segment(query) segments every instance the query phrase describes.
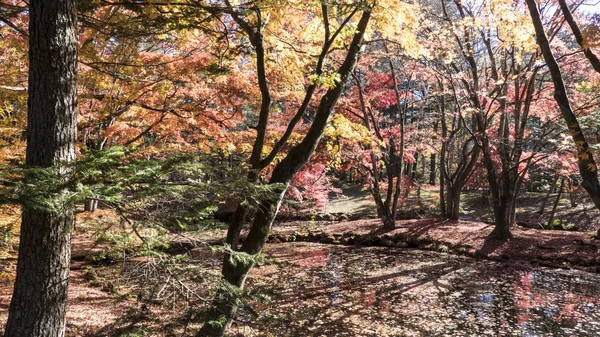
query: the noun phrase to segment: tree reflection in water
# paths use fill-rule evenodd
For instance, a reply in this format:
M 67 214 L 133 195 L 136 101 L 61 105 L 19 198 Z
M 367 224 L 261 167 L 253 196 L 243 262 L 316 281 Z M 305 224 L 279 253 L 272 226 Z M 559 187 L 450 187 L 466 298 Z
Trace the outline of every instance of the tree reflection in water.
M 379 247 L 356 247 L 334 246 L 310 243 L 270 244 L 266 253 L 278 261 L 279 279 L 261 279 L 260 267 L 250 284 L 269 284 L 267 291 L 273 300 L 259 311 L 257 320 L 251 324 L 260 324 L 261 330 L 274 336 L 522 336 L 600 336 L 600 275 L 572 270 L 561 270 L 460 257 L 435 252 Z

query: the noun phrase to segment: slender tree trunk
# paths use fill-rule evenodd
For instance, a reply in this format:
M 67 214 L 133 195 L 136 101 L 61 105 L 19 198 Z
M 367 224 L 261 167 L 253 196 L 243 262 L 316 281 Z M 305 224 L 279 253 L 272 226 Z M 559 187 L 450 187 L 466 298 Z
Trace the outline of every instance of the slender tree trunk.
M 547 226 L 549 229 L 551 225 L 554 220 L 555 213 L 562 194 L 564 186 L 565 178 L 563 177 L 562 176 L 560 185 L 557 196 L 554 202 L 553 207 L 551 212 L 550 217 L 547 224 Z
M 429 185 L 435 185 L 436 179 L 436 167 L 437 169 L 436 162 L 436 155 L 434 152 L 430 157 L 430 168 L 429 181 Z
M 556 176 L 553 181 L 552 185 L 550 187 L 543 200 L 539 210 L 538 211 L 539 214 L 544 214 L 546 205 L 548 200 L 549 200 L 550 196 L 554 189 L 556 184 L 558 181 L 559 176 Z
M 572 181 L 571 180 L 567 180 L 568 185 L 569 197 L 571 209 L 577 207 L 576 190 L 576 189 L 573 185 Z
M 430 164 L 429 181 L 429 185 L 435 185 L 436 179 L 436 168 L 437 170 L 436 161 L 436 154 L 432 153 L 430 157 Z M 439 119 L 435 122 L 434 127 L 434 140 L 437 139 L 437 136 L 439 125 L 440 120 Z
M 240 301 L 240 292 L 244 287 L 247 276 L 254 263 L 235 262 L 235 264 L 231 262 L 230 256 L 226 256 L 223 261 L 222 278 L 223 276 L 223 284 L 219 286 L 208 313 L 206 322 L 196 336 L 201 337 L 226 336 L 235 317 Z M 287 183 L 281 192 L 273 199 L 263 201 L 257 209 L 257 213 L 253 222 L 251 230 L 240 250 L 241 251 L 251 255 L 259 254 L 262 250 L 267 239 L 276 215 L 284 195 L 287 188 Z
M 586 57 L 594 68 L 596 72 L 600 73 L 600 60 L 597 55 L 595 55 L 593 51 L 589 46 L 585 46 L 583 34 L 582 33 L 574 19 L 570 10 L 565 0 L 558 0 L 559 5 L 564 16 L 566 21 L 570 27 L 575 37 L 577 42 L 581 47 Z
M 415 179 L 418 173 L 418 167 L 419 153 L 415 153 L 414 158 L 415 158 L 415 162 L 412 165 L 410 177 L 413 179 Z
M 400 141 L 396 163 L 394 168 L 395 172 L 396 181 L 391 208 L 391 214 L 393 221 L 393 227 L 387 227 L 391 229 L 395 228 L 395 221 L 397 217 L 398 205 L 402 188 L 402 182 L 404 171 L 403 166 L 406 140 L 405 129 L 405 122 L 406 114 L 401 104 L 400 92 L 395 68 L 390 56 L 388 54 L 388 62 L 390 67 L 394 89 L 398 113 L 400 114 L 399 118 L 400 124 Z M 384 44 L 384 50 L 389 54 L 386 42 Z M 408 187 L 404 189 L 408 192 Z
M 440 211 L 442 216 L 447 217 L 446 200 L 445 188 L 446 186 L 446 178 L 445 180 L 447 174 L 445 164 L 446 166 L 447 138 L 448 128 L 446 123 L 445 106 L 445 95 L 440 96 L 440 119 L 442 131 L 442 141 L 440 153 L 439 168 L 439 176 L 440 188 L 439 192 L 440 206 Z M 443 92 L 443 86 L 440 81 L 440 88 Z
M 64 162 L 75 160 L 77 94 L 76 89 L 77 33 L 75 0 L 31 0 L 29 11 L 29 32 L 28 131 L 26 162 L 27 167 L 55 167 L 58 173 L 67 174 L 66 169 L 59 166 Z M 63 337 L 65 332 L 65 317 L 69 271 L 71 230 L 74 218 L 71 204 L 65 204 L 60 213 L 23 207 L 16 278 L 4 337 Z
M 600 182 L 598 178 L 598 168 L 585 136 L 571 107 L 559 65 L 554 57 L 547 38 L 544 29 L 535 0 L 526 0 L 533 23 L 535 29 L 537 41 L 551 74 L 555 89 L 554 94 L 554 98 L 558 105 L 576 146 L 579 170 L 582 178 L 582 186 L 588 193 L 597 208 L 600 210 Z
M 87 199 L 84 205 L 84 211 L 89 212 L 95 212 L 97 208 L 98 204 L 98 200 L 96 199 Z
M 417 196 L 417 203 L 419 208 L 423 210 L 423 203 L 421 197 L 421 190 L 422 186 L 425 182 L 425 176 L 426 160 L 425 156 L 422 156 L 421 163 L 421 170 L 419 178 L 418 176 Z
M 440 203 L 439 204 L 440 208 L 440 212 L 443 217 L 447 216 L 446 203 L 446 198 L 445 187 L 446 183 L 444 173 L 445 167 L 444 169 L 445 153 L 445 146 L 443 145 L 440 155 L 439 170 L 439 179 L 440 183 L 439 196 Z

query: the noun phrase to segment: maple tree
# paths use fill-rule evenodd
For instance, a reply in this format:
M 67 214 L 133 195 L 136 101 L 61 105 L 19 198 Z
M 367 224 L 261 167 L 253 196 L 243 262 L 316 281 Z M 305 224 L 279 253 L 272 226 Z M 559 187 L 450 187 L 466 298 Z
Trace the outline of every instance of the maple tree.
M 511 238 L 510 226 L 514 221 L 517 195 L 531 165 L 543 157 L 537 154 L 548 145 L 545 140 L 554 130 L 554 125 L 540 104 L 547 92 L 540 82 L 543 74 L 537 60 L 536 46 L 526 23 L 528 18 L 522 12 L 522 5 L 499 1 L 488 4 L 475 4 L 467 6 L 459 2 L 453 2 L 454 7 L 444 7 L 446 20 L 458 23 L 453 34 L 458 47 L 458 53 L 467 67 L 459 76 L 459 84 L 468 98 L 465 110 L 473 118 L 471 123 L 465 123 L 469 134 L 475 138 L 482 153 L 482 161 L 485 167 L 496 228 L 490 235 L 496 238 Z M 460 71 L 461 67 L 454 65 L 454 69 Z
M 399 72 L 391 60 L 391 54 L 387 45 L 371 47 L 382 51 L 379 62 L 373 57 L 362 61 L 372 67 L 376 63 L 381 70 L 369 75 L 366 70 L 361 68 L 353 76 L 356 87 L 348 93 L 342 107 L 350 120 L 366 129 L 360 131 L 363 135 L 354 145 L 362 145 L 357 149 L 351 149 L 347 155 L 350 165 L 358 169 L 374 199 L 378 214 L 387 229 L 394 229 L 399 206 L 406 197 L 415 177 L 409 173 L 421 152 L 424 156 L 432 151 L 432 145 L 424 140 L 421 127 L 422 119 L 428 103 L 428 87 L 426 74 L 417 72 L 421 70 L 420 65 L 409 57 L 404 57 Z M 407 126 L 406 120 L 411 121 Z M 369 136 L 365 136 L 365 130 Z
M 478 189 L 489 200 L 495 226 L 491 238 L 511 239 L 520 193 L 551 183 L 542 211 L 553 189 L 559 186 L 549 223 L 564 191 L 573 191 L 580 182 L 600 209 L 597 157 L 600 74 L 597 68 L 597 17 L 583 14 L 564 0 L 555 2 L 473 1 L 445 0 L 414 3 L 387 0 L 371 1 L 208 1 L 186 0 L 177 2 L 135 2 L 81 1 L 78 5 L 78 119 L 77 146 L 67 160 L 80 159 L 68 168 L 77 172 L 68 184 L 74 194 L 68 205 L 87 199 L 86 210 L 92 211 L 98 203 L 116 209 L 135 230 L 148 223 L 149 228 L 191 228 L 224 204 L 235 208 L 226 233 L 221 278 L 199 336 L 219 336 L 226 334 L 236 314 L 248 274 L 260 257 L 282 203 L 290 210 L 296 203 L 314 211 L 325 206 L 339 174 L 352 171 L 369 190 L 384 228 L 391 232 L 414 191 L 420 216 L 425 212 L 421 198 L 422 184 L 439 182 L 439 215 L 457 221 L 461 215 L 461 197 L 465 189 Z M 9 172 L 23 162 L 27 138 L 36 127 L 26 120 L 28 89 L 28 47 L 29 2 L 5 0 L 0 3 L 0 75 L 0 158 Z M 25 218 L 29 205 L 23 193 L 9 201 L 23 204 Z M 57 192 L 40 184 L 39 193 L 16 184 L 34 195 Z M 146 244 L 148 239 L 136 231 L 135 235 Z
M 268 237 L 271 226 L 287 188 L 294 176 L 309 160 L 323 134 L 324 130 L 345 83 L 357 60 L 363 38 L 371 16 L 372 8 L 367 4 L 360 4 L 369 7 L 352 6 L 346 20 L 342 24 L 332 35 L 330 31 L 328 5 L 322 2 L 321 6 L 324 29 L 324 45 L 317 64 L 316 73 L 317 78 L 322 76 L 323 61 L 336 37 L 359 10 L 363 11 L 357 23 L 356 30 L 343 62 L 336 73 L 339 78 L 323 95 L 317 108 L 311 125 L 306 134 L 299 143 L 293 146 L 274 168 L 269 179 L 269 185 L 281 185 L 276 197 L 262 200 L 257 208 L 250 230 L 244 242 L 240 248 L 240 252 L 251 255 L 260 253 Z M 261 7 L 252 7 L 256 22 L 249 22 L 226 1 L 231 17 L 246 33 L 256 51 L 258 84 L 261 92 L 261 103 L 256 130 L 257 134 L 250 159 L 251 168 L 249 179 L 256 179 L 259 171 L 270 163 L 291 135 L 296 124 L 304 114 L 318 83 L 314 79 L 307 89 L 303 102 L 285 132 L 268 155 L 263 160 L 262 155 L 271 107 L 271 99 L 265 71 L 265 58 L 263 30 L 265 26 Z M 220 288 L 214 299 L 213 307 L 203 328 L 198 332 L 198 336 L 221 336 L 227 333 L 238 306 L 238 299 L 228 289 Z M 228 253 L 223 262 L 223 277 L 229 285 L 239 289 L 243 288 L 245 279 L 253 264 L 252 260 L 235 262 Z M 227 233 L 227 242 L 236 251 L 242 224 L 247 212 L 247 205 L 240 204 Z

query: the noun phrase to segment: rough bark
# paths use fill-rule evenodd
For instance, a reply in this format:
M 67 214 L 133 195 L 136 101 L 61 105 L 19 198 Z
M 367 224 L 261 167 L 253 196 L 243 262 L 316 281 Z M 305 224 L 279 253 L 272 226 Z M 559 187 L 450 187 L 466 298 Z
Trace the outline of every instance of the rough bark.
M 534 26 L 538 43 L 550 72 L 555 89 L 554 94 L 554 98 L 559 106 L 562 116 L 566 123 L 570 133 L 573 138 L 577 152 L 578 163 L 580 174 L 582 178 L 582 185 L 587 192 L 597 208 L 600 209 L 600 182 L 598 178 L 598 167 L 590 150 L 589 145 L 570 104 L 566 88 L 563 79 L 560 68 L 551 50 L 548 39 L 545 32 L 535 0 L 526 0 Z
M 252 255 L 260 254 L 266 242 L 282 199 L 293 176 L 308 162 L 320 140 L 335 106 L 342 92 L 343 87 L 356 64 L 362 43 L 363 37 L 369 22 L 371 13 L 369 9 L 365 9 L 357 25 L 357 29 L 344 61 L 338 71 L 341 79 L 340 83 L 327 91 L 321 100 L 313 122 L 304 139 L 290 150 L 288 154 L 275 166 L 269 183 L 283 186 L 276 197 L 262 201 L 257 209 L 257 213 L 253 221 L 248 235 L 239 251 Z M 238 300 L 237 296 L 231 296 L 231 288 L 239 290 L 243 289 L 245 280 L 253 264 L 249 263 L 242 263 L 232 264 L 230 259 L 224 259 L 222 275 L 228 286 L 219 288 L 213 301 L 213 305 L 207 316 L 207 321 L 196 335 L 198 337 L 223 336 L 227 334 L 236 313 Z M 212 321 L 220 321 L 224 324 L 208 324 Z
M 76 9 L 74 0 L 32 0 L 30 4 L 29 42 L 28 119 L 28 134 L 26 156 L 26 166 L 31 167 L 54 167 L 58 172 L 66 173 L 61 164 L 75 158 L 77 92 L 76 94 L 76 66 L 77 52 Z M 23 208 L 19 250 L 16 278 L 4 337 L 63 337 L 65 332 L 65 314 L 69 270 L 71 229 L 73 222 L 72 206 L 67 204 L 60 213 Z

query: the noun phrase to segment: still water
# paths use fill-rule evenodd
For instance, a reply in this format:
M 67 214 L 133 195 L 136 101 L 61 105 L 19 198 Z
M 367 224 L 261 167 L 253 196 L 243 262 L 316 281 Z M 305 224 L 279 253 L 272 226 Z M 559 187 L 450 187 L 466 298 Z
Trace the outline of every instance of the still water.
M 307 243 L 270 244 L 265 252 L 274 262 L 260 267 L 249 283 L 257 300 L 249 300 L 250 311 L 243 311 L 239 327 L 246 325 L 258 327 L 259 335 L 272 336 L 534 336 L 600 336 L 600 275 L 572 270 L 550 269 L 531 265 L 479 260 L 440 253 L 406 249 L 378 247 L 363 248 Z

